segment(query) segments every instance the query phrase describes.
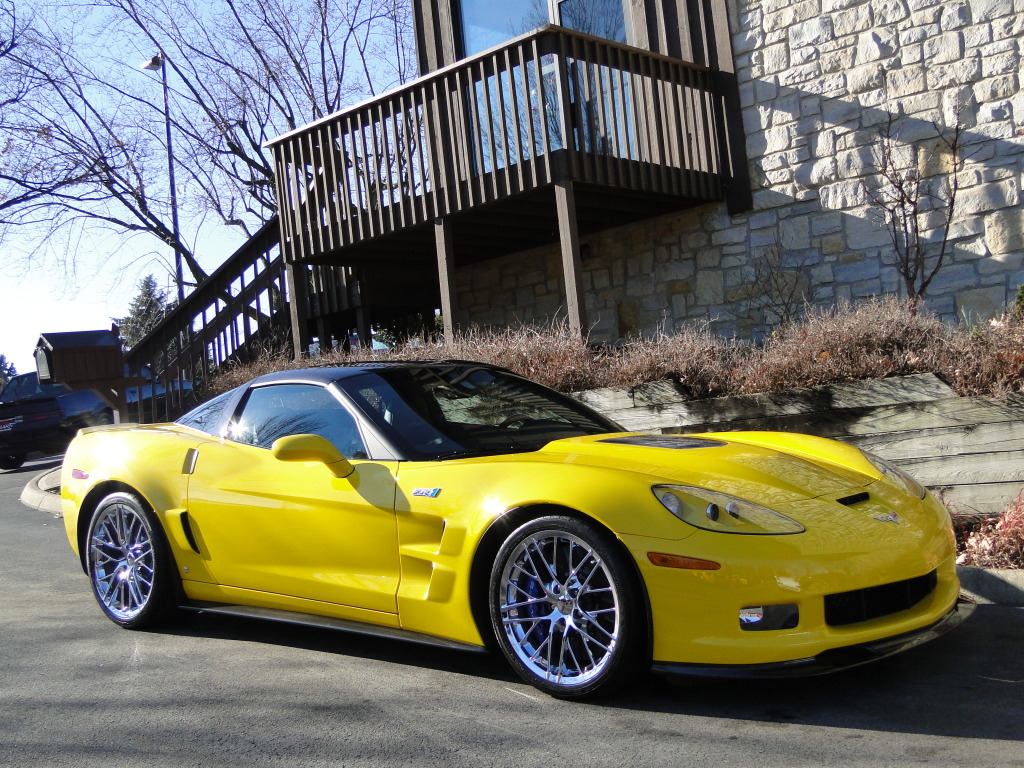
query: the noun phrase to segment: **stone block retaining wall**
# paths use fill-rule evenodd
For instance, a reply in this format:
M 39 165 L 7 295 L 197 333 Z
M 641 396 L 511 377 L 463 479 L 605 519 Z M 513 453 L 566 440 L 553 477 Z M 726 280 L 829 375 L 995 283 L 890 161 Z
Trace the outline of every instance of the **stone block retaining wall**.
M 969 157 L 961 174 L 958 213 L 951 231 L 952 253 L 927 293 L 927 306 L 950 322 L 966 315 L 977 321 L 999 314 L 1024 280 L 1024 87 L 1024 0 L 733 0 L 731 8 L 733 42 L 754 191 L 755 211 L 730 217 L 722 205 L 707 206 L 604 232 L 584 240 L 583 262 L 587 309 L 595 340 L 610 340 L 633 333 L 649 334 L 707 318 L 720 333 L 756 336 L 778 319 L 770 309 L 784 297 L 805 296 L 820 306 L 902 290 L 890 238 L 866 192 L 878 178 L 873 169 L 881 132 L 893 116 L 892 135 L 907 168 L 917 166 L 923 178 L 942 173 L 944 159 L 935 128 L 948 132 L 959 114 Z M 559 313 L 564 304 L 559 251 L 553 246 L 517 254 L 455 272 L 460 324 L 500 325 L 541 321 Z M 927 226 L 938 225 L 937 212 Z

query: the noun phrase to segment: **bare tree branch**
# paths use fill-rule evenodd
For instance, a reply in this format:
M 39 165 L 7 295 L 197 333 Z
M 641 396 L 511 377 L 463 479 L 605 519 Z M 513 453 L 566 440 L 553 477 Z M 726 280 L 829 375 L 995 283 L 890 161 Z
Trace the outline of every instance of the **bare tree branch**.
M 896 258 L 896 269 L 903 281 L 906 294 L 911 303 L 912 311 L 916 312 L 933 280 L 942 269 L 951 246 L 950 237 L 964 159 L 964 131 L 957 114 L 953 127 L 945 129 L 933 122 L 934 137 L 926 143 L 905 144 L 899 140 L 899 121 L 890 111 L 875 148 L 875 170 L 877 181 L 866 187 L 868 199 L 881 212 Z M 941 211 L 942 225 L 933 231 L 927 224 L 933 211 Z
M 49 18 L 21 18 L 13 0 L 0 1 L 0 234 L 38 229 L 40 244 L 90 222 L 125 233 L 143 232 L 180 251 L 197 283 L 206 276 L 187 240 L 195 228 L 176 236 L 171 222 L 164 106 L 159 82 L 135 69 L 135 59 L 160 53 L 167 68 L 170 102 L 166 118 L 170 121 L 179 203 L 185 222 L 213 213 L 224 224 L 249 234 L 276 214 L 272 161 L 263 146 L 267 140 L 407 79 L 412 61 L 410 10 L 401 0 L 215 0 L 202 4 L 179 0 L 143 3 L 139 0 L 66 0 Z M 141 41 L 129 55 L 123 40 Z

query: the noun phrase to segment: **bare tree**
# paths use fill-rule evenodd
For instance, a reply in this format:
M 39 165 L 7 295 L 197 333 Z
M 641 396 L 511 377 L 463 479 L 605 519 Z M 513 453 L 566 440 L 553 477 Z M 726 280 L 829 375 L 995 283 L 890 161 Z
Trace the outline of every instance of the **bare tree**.
M 331 113 L 414 75 L 409 10 L 401 0 L 212 0 L 208 3 L 170 0 L 143 3 L 138 0 L 70 0 L 58 17 L 20 22 L 12 4 L 2 6 L 6 24 L 21 31 L 20 42 L 2 59 L 23 85 L 9 106 L 5 88 L 0 115 L 0 235 L 31 228 L 42 244 L 59 235 L 69 237 L 84 227 L 102 226 L 119 233 L 146 233 L 178 250 L 196 281 L 205 277 L 188 238 L 171 225 L 164 118 L 170 121 L 180 206 L 193 219 L 212 216 L 248 235 L 274 215 L 273 166 L 262 145 L 270 138 Z M 160 83 L 138 70 L 138 61 L 160 53 L 168 77 L 170 106 L 165 113 Z
M 15 53 L 22 43 L 28 21 L 21 15 L 13 0 L 1 0 L 0 5 L 0 117 L 5 110 L 21 101 L 27 93 L 28 87 L 24 77 L 14 59 Z
M 809 263 L 809 255 L 805 253 L 786 259 L 778 246 L 773 244 L 754 254 L 748 280 L 735 291 L 733 304 L 726 310 L 734 319 L 755 329 L 762 329 L 766 332 L 789 325 L 798 319 L 807 308 L 809 299 L 809 283 L 806 273 Z
M 950 230 L 955 212 L 964 159 L 964 131 L 957 116 L 953 127 L 944 129 L 934 122 L 934 137 L 924 141 L 906 144 L 900 140 L 898 119 L 890 112 L 874 151 L 877 182 L 866 187 L 869 200 L 880 211 L 891 240 L 896 258 L 896 269 L 903 281 L 912 312 L 916 313 L 931 283 L 943 267 L 951 247 Z

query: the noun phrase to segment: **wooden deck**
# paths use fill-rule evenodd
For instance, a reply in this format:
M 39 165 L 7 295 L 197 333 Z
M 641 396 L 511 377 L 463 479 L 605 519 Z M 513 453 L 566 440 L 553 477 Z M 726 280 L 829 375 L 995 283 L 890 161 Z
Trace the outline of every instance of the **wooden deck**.
M 354 264 L 418 255 L 433 260 L 435 235 L 431 225 L 438 219 L 452 220 L 461 253 L 476 231 L 489 235 L 490 248 L 468 250 L 477 254 L 535 241 L 539 232 L 552 241 L 548 217 L 533 215 L 554 204 L 537 193 L 565 180 L 577 184 L 578 206 L 599 227 L 604 212 L 631 209 L 638 218 L 669 208 L 722 200 L 731 175 L 720 72 L 550 25 L 415 80 L 402 87 L 272 141 L 286 262 Z M 520 200 L 518 213 L 510 201 Z

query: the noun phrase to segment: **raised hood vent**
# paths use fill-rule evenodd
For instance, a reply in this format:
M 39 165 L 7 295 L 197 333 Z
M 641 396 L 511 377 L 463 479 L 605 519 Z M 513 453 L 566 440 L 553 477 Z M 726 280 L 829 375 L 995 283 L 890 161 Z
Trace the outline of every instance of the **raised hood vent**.
M 855 494 L 841 498 L 836 499 L 837 503 L 847 506 L 853 506 L 868 501 L 870 497 L 868 492 L 860 492 Z
M 636 435 L 604 439 L 597 442 L 641 447 L 662 448 L 679 450 L 699 448 L 707 448 L 724 446 L 728 443 L 716 440 L 680 436 Z

